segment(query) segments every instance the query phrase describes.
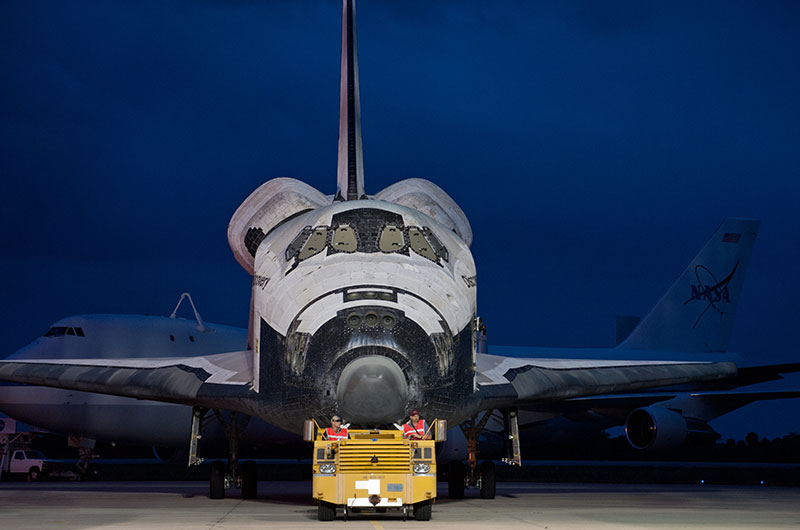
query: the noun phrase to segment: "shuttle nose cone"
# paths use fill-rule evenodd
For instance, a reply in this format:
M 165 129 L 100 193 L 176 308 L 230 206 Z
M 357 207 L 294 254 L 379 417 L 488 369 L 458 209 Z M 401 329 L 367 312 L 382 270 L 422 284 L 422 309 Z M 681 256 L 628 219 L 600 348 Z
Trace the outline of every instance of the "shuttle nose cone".
M 408 397 L 408 387 L 404 373 L 394 361 L 386 357 L 373 355 L 359 358 L 349 363 L 341 373 L 337 386 L 337 396 L 341 414 L 345 417 L 345 421 L 368 424 L 390 423 L 404 416 Z

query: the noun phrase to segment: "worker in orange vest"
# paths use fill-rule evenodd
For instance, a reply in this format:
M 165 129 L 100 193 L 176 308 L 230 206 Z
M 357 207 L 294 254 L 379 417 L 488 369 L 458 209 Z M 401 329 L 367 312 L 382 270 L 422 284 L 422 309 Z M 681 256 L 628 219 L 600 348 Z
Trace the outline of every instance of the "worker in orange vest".
M 403 430 L 404 438 L 411 439 L 429 439 L 432 437 L 427 432 L 427 425 L 425 420 L 419 418 L 419 411 L 416 409 L 412 409 L 409 414 L 409 421 L 403 424 Z
M 331 419 L 331 426 L 326 429 L 326 436 L 328 440 L 333 440 L 333 441 L 345 439 L 349 438 L 348 430 L 346 427 L 342 427 L 342 420 L 340 416 L 334 415 Z

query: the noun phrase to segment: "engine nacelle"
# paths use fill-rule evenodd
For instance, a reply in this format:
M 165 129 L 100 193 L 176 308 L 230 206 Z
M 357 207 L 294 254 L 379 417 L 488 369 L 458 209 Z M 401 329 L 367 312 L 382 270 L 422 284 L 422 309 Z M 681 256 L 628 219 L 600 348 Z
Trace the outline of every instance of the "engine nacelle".
M 457 235 L 469 246 L 472 240 L 472 233 L 470 225 L 465 214 L 452 198 L 443 190 L 435 184 L 427 180 L 416 178 L 411 178 L 396 183 L 384 189 L 375 195 L 375 199 L 399 204 L 422 212 L 450 229 Z
M 685 442 L 687 434 L 687 423 L 681 414 L 663 407 L 652 406 L 638 409 L 631 412 L 625 424 L 625 432 L 628 442 L 637 449 L 661 450 L 677 447 Z
M 257 248 L 269 232 L 283 222 L 305 212 L 331 203 L 326 196 L 314 188 L 296 179 L 282 177 L 270 180 L 260 186 L 239 206 L 231 219 L 228 229 L 229 244 L 237 260 L 248 273 L 252 275 L 254 271 L 254 260 Z

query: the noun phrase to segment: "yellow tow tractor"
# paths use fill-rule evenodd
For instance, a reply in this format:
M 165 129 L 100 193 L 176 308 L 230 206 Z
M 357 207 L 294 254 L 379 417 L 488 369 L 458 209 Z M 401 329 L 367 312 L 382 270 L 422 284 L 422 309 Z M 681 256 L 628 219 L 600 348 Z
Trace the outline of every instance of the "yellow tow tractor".
M 436 466 L 435 443 L 446 440 L 446 420 L 433 421 L 426 434 L 432 434 L 431 439 L 414 440 L 404 439 L 402 430 L 396 429 L 369 430 L 365 429 L 349 429 L 349 438 L 341 440 L 326 440 L 324 429 L 320 428 L 314 420 L 306 420 L 304 428 L 304 440 L 314 442 L 312 494 L 318 505 L 318 517 L 320 521 L 332 521 L 336 516 L 338 507 L 342 509 L 345 521 L 351 513 L 396 510 L 402 511 L 404 520 L 410 515 L 419 520 L 430 521 L 432 505 L 436 497 Z

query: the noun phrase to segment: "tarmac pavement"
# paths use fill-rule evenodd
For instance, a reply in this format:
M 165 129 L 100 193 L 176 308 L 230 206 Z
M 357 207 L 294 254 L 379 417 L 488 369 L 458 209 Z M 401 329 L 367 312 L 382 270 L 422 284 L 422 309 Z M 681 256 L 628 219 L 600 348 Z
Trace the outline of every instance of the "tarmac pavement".
M 362 529 L 417 528 L 499 529 L 518 528 L 555 530 L 592 529 L 753 529 L 800 528 L 800 488 L 759 486 L 522 483 L 498 483 L 496 499 L 484 500 L 477 497 L 477 492 L 468 490 L 464 500 L 452 500 L 442 496 L 434 506 L 432 521 L 403 521 L 401 515 L 391 513 L 354 515 L 345 523 L 341 515 L 333 522 L 318 522 L 316 507 L 310 498 L 311 482 L 259 482 L 259 498 L 254 500 L 241 500 L 238 490 L 231 490 L 225 500 L 209 500 L 207 483 L 201 482 L 0 482 L 0 529 L 168 529 L 267 529 L 346 528 Z M 446 484 L 439 484 L 439 495 L 446 494 Z

